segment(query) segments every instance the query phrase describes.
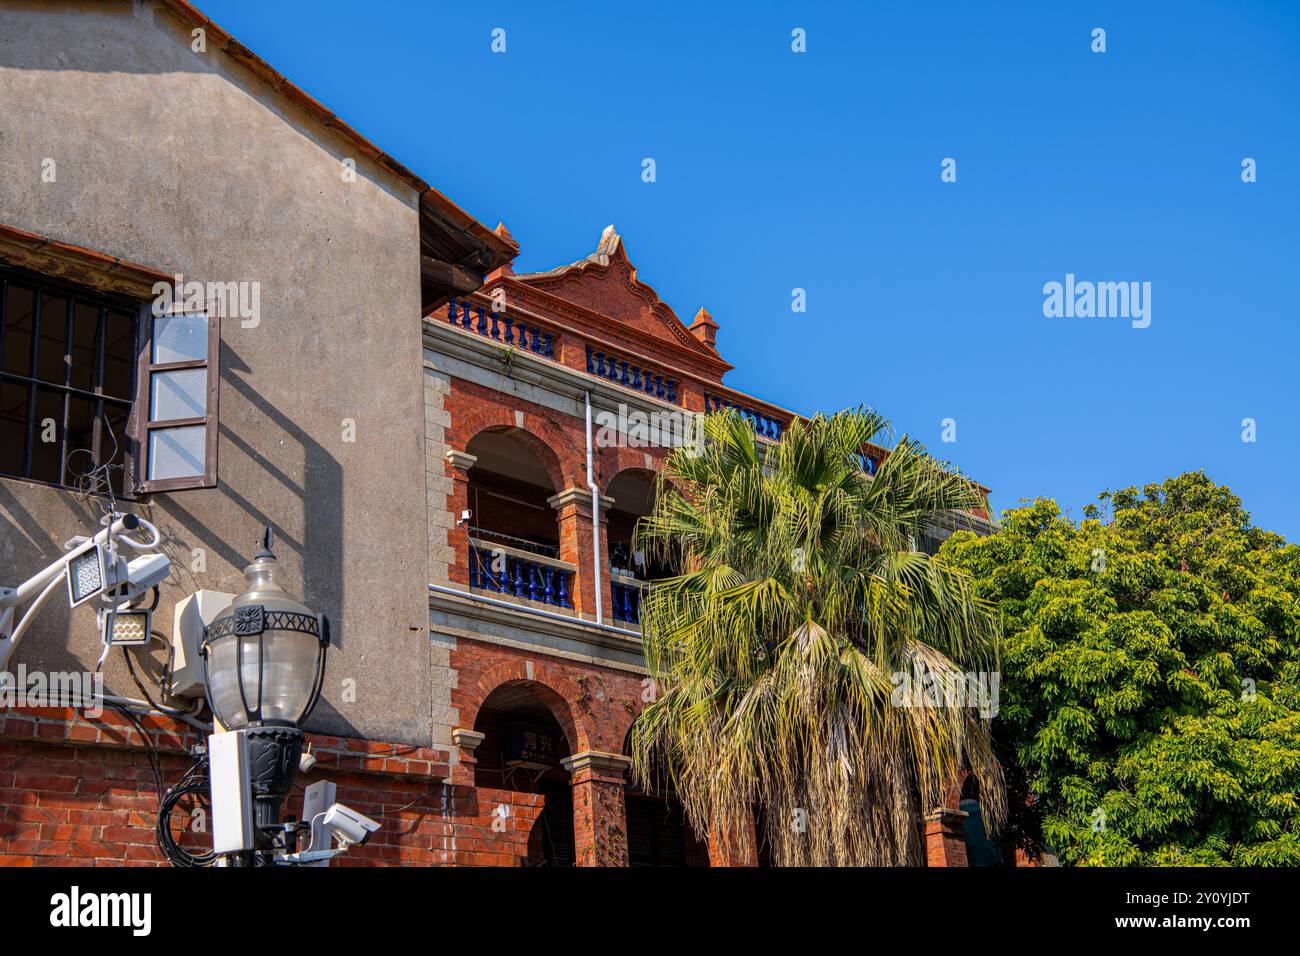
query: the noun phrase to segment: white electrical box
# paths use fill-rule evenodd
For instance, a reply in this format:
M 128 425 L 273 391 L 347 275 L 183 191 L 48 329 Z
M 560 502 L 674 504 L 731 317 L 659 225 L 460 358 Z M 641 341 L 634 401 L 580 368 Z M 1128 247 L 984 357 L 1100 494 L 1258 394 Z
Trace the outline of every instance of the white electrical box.
M 335 803 L 336 787 L 334 783 L 322 780 L 308 786 L 304 792 L 303 809 L 301 819 L 311 825 L 311 839 L 308 851 L 322 851 L 330 849 L 331 837 L 329 829 L 322 824 L 323 817 L 330 807 Z M 308 865 L 319 867 L 327 867 L 330 861 L 326 859 Z
M 202 697 L 204 693 L 201 652 L 204 628 L 232 603 L 235 595 L 211 590 L 200 590 L 177 603 L 174 612 L 173 647 L 169 692 L 170 696 L 191 698 Z
M 214 852 L 220 854 L 254 849 L 254 817 L 249 768 L 249 750 L 246 730 L 214 733 L 208 737 L 208 747 L 213 845 Z

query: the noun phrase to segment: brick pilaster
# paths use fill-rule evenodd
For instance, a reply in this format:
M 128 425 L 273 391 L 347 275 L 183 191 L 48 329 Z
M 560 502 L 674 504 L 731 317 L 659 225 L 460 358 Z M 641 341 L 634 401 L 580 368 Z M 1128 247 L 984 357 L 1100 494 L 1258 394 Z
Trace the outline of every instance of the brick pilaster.
M 448 572 L 448 580 L 462 587 L 469 588 L 469 532 L 466 526 L 456 527 L 455 523 L 469 506 L 468 473 L 478 458 L 466 452 L 449 449 L 446 454 L 448 476 L 452 479 L 452 492 L 447 498 L 447 508 L 450 513 L 452 527 L 448 534 L 448 541 L 453 557 Z
M 577 565 L 575 577 L 573 603 L 579 614 L 593 620 L 596 612 L 595 590 L 593 576 L 592 521 L 592 496 L 588 490 L 581 488 L 568 488 L 547 499 L 557 513 L 560 542 L 560 559 Z M 608 537 L 605 517 L 612 504 L 612 500 L 602 496 L 600 504 L 601 514 L 599 528 L 601 559 L 600 582 L 603 612 L 607 624 L 611 616 L 611 592 L 608 568 Z
M 925 848 L 927 865 L 933 867 L 967 867 L 968 863 L 963 822 L 967 815 L 964 811 L 947 808 L 938 808 L 925 817 Z
M 752 814 L 741 824 L 742 830 L 733 834 L 730 840 L 724 840 L 719 832 L 711 833 L 709 840 L 709 867 L 757 867 L 757 832 Z
M 562 764 L 572 775 L 576 861 L 578 866 L 600 866 L 623 867 L 628 866 L 627 830 L 624 790 L 630 759 L 621 755 L 597 751 L 585 751 L 563 759 Z

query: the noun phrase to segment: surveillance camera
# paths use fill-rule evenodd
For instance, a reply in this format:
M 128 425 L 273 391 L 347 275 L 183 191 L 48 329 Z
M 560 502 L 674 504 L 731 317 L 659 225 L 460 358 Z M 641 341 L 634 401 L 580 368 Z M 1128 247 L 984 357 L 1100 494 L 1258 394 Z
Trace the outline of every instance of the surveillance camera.
M 299 771 L 303 773 L 308 773 L 312 771 L 317 763 L 317 758 L 308 750 L 301 753 L 299 764 Z
M 156 553 L 138 557 L 128 562 L 119 559 L 117 573 L 118 599 L 133 603 L 137 601 L 151 589 L 158 585 L 170 575 L 170 559 L 165 555 Z
M 455 523 L 457 527 L 468 524 L 472 517 L 472 510 L 468 509 L 464 509 Z
M 380 823 L 340 803 L 334 803 L 327 810 L 321 824 L 329 830 L 343 848 L 355 844 L 364 844 L 371 834 L 381 828 Z

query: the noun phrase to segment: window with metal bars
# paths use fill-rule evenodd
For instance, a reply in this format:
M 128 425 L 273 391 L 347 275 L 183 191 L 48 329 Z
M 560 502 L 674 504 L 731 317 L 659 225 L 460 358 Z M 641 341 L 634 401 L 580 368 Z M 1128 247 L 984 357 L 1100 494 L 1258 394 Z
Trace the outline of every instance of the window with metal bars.
M 127 469 L 130 457 L 129 421 L 135 394 L 140 302 L 0 265 L 0 474 L 61 486 L 122 494 L 131 487 Z

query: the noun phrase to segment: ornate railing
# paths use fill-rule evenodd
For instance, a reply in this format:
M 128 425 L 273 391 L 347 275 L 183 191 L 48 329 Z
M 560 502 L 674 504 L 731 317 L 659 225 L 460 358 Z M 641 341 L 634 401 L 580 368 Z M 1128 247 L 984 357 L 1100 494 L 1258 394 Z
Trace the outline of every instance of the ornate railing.
M 650 369 L 644 368 L 626 359 L 586 346 L 586 369 L 589 374 L 598 376 L 633 390 L 674 403 L 678 401 L 678 381 Z
M 627 623 L 640 624 L 640 606 L 645 582 L 611 575 L 612 606 L 611 611 L 615 620 Z
M 704 396 L 707 413 L 725 409 L 734 409 L 750 421 L 759 436 L 779 441 L 785 426 L 781 421 L 754 408 L 738 404 L 723 396 L 715 395 L 705 392 Z
M 519 320 L 504 312 L 499 313 L 481 306 L 474 306 L 469 302 L 453 298 L 448 302 L 447 317 L 450 324 L 523 350 L 527 350 L 548 358 L 555 358 L 555 335 Z
M 574 567 L 568 564 L 471 539 L 469 576 L 471 587 L 543 604 L 564 608 L 573 608 L 572 600 Z

